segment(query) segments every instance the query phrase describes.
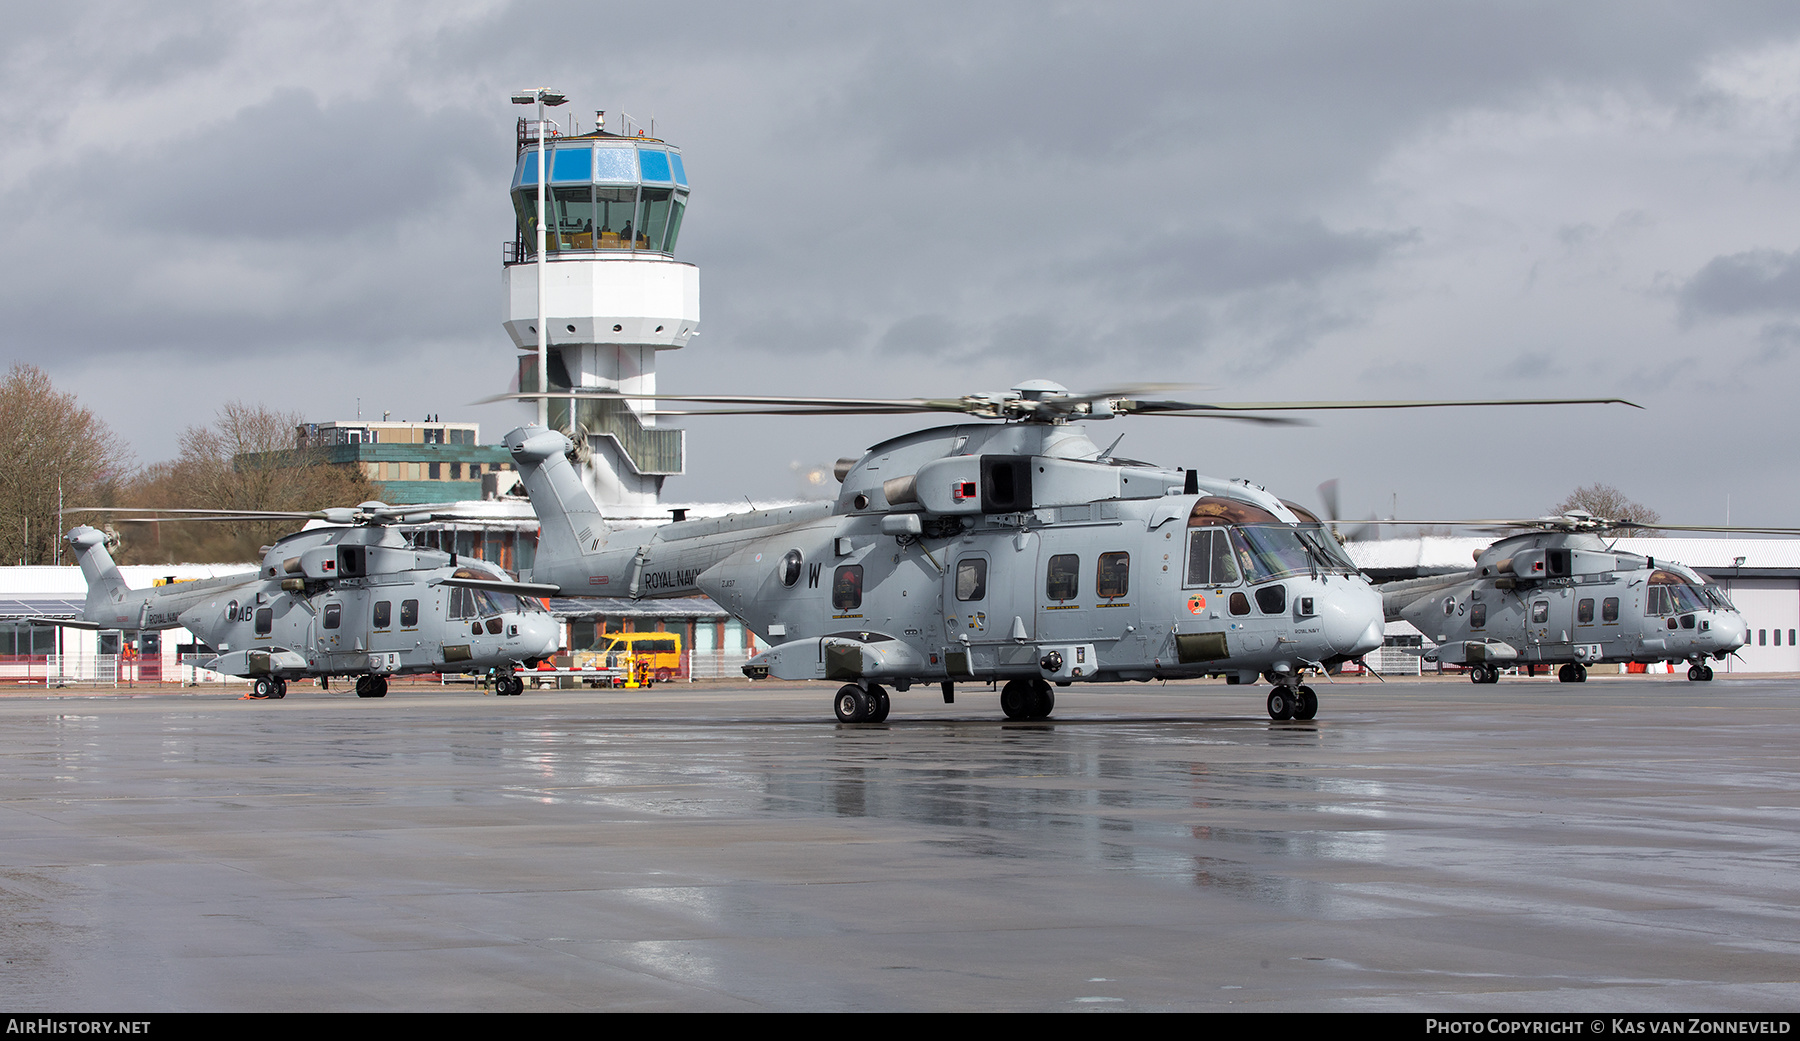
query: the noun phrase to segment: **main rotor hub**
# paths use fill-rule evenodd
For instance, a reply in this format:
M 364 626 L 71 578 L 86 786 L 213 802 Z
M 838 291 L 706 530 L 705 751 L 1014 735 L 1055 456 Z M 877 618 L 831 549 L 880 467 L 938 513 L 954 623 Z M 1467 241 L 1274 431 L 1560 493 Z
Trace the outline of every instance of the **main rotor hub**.
M 1068 398 L 1070 394 L 1067 388 L 1053 381 L 1040 379 L 1032 379 L 1010 388 L 1021 400 L 1034 401 L 1041 401 L 1053 398 Z

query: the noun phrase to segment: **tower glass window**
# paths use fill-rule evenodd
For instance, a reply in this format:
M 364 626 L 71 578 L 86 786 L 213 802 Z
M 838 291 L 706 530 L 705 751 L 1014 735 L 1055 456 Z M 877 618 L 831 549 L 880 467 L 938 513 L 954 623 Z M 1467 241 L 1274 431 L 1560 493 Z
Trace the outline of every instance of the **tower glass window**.
M 570 188 L 554 188 L 556 225 L 552 229 L 555 233 L 549 245 L 550 249 L 562 249 L 581 250 L 594 248 L 593 240 L 595 231 L 593 190 L 589 185 Z
M 640 215 L 637 227 L 637 248 L 663 252 L 669 223 L 671 199 L 673 193 L 670 189 L 645 187 L 640 190 Z
M 554 146 L 550 156 L 549 223 L 545 230 L 547 251 L 634 250 L 673 254 L 688 199 L 686 173 L 678 154 L 648 147 L 564 145 Z M 516 257 L 522 260 L 536 253 L 537 153 L 533 148 L 519 153 L 513 190 L 519 245 Z

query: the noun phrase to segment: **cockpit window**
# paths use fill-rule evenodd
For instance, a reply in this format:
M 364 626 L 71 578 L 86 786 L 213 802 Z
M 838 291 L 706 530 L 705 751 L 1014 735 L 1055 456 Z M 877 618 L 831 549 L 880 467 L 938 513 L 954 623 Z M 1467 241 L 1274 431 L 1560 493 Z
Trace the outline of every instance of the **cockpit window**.
M 1224 529 L 1196 528 L 1189 531 L 1189 550 L 1186 587 L 1236 584 L 1240 579 L 1229 536 Z
M 1323 524 L 1247 524 L 1229 530 L 1240 571 L 1253 583 L 1292 574 L 1320 571 L 1334 573 L 1355 573 L 1355 567 Z
M 1715 609 L 1722 610 L 1735 610 L 1735 606 L 1721 587 L 1713 584 L 1707 584 L 1702 591 L 1705 596 Z
M 1657 570 L 1652 575 L 1649 581 L 1646 598 L 1646 616 L 1657 616 L 1679 614 L 1710 609 L 1710 603 L 1706 596 L 1680 576 L 1669 571 Z
M 1248 523 L 1279 523 L 1281 519 L 1260 507 L 1234 499 L 1216 496 L 1206 496 L 1199 499 L 1190 512 L 1188 527 L 1219 526 Z

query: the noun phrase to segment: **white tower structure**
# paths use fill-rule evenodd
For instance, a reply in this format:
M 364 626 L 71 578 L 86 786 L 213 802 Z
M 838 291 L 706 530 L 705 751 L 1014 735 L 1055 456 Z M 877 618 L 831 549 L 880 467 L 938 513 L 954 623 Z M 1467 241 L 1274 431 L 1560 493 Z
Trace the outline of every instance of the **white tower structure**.
M 654 394 L 657 351 L 683 348 L 699 327 L 697 266 L 673 259 L 690 191 L 680 150 L 641 131 L 625 135 L 607 133 L 600 113 L 593 134 L 559 135 L 555 124 L 520 119 L 512 193 L 518 229 L 505 257 L 506 329 L 519 351 L 520 391 L 538 392 L 539 270 L 543 270 L 550 426 L 570 434 L 581 452 L 583 478 L 599 505 L 655 506 L 665 477 L 684 471 L 684 431 L 657 426 L 649 403 L 554 397 L 561 390 Z M 545 264 L 537 264 L 539 143 L 547 153 Z

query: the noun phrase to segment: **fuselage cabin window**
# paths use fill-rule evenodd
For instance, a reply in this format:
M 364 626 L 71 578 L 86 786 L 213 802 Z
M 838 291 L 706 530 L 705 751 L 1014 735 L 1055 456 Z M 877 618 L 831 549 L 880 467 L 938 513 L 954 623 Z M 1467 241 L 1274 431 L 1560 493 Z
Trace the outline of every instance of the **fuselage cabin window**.
M 959 561 L 955 578 L 955 589 L 957 600 L 967 602 L 985 599 L 985 586 L 987 571 L 987 560 L 983 558 L 967 558 Z
M 1096 594 L 1099 598 L 1108 600 L 1121 598 L 1127 595 L 1129 584 L 1129 554 L 1124 552 L 1101 553 L 1097 565 Z
M 1076 599 L 1079 593 L 1079 556 L 1075 554 L 1060 554 L 1051 556 L 1048 564 L 1046 578 L 1046 598 L 1058 602 Z

